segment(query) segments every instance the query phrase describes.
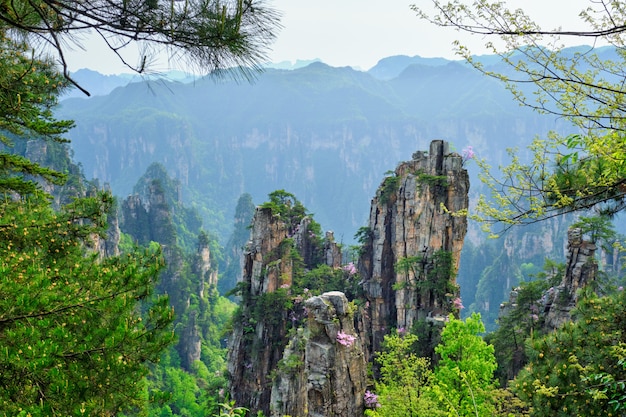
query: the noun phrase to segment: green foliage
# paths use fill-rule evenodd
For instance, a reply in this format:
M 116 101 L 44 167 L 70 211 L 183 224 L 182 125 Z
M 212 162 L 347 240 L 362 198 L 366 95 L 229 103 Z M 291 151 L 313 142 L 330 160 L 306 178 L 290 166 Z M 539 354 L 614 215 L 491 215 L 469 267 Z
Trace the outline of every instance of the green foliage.
M 355 240 L 362 246 L 366 245 L 372 238 L 373 236 L 373 232 L 370 227 L 365 226 L 361 226 L 357 231 L 354 236 Z
M 488 343 L 493 344 L 498 365 L 496 375 L 500 382 L 501 386 L 505 387 L 529 361 L 526 351 L 526 340 L 531 336 L 536 337 L 542 335 L 544 331 L 544 321 L 542 297 L 544 297 L 549 288 L 558 285 L 565 270 L 565 265 L 546 259 L 542 272 L 537 273 L 534 280 L 522 283 L 513 290 L 516 295 L 511 306 L 508 302 L 504 303 L 505 314 L 499 318 L 498 327 L 495 331 L 487 335 L 485 339 Z
M 435 363 L 439 359 L 435 353 L 435 347 L 440 343 L 442 328 L 441 324 L 425 319 L 414 320 L 411 330 L 410 328 L 411 333 L 417 336 L 417 341 L 415 344 L 415 351 L 417 355 L 428 357 Z
M 269 194 L 269 201 L 262 204 L 261 208 L 271 209 L 272 213 L 281 217 L 281 218 L 288 226 L 291 233 L 294 231 L 304 217 L 308 214 L 305 208 L 299 200 L 292 194 L 281 189 L 274 191 Z
M 422 291 L 432 291 L 435 297 L 442 306 L 458 293 L 458 288 L 453 281 L 456 274 L 453 263 L 452 253 L 444 250 L 438 250 L 429 258 L 424 255 L 405 257 L 398 259 L 395 268 L 397 272 L 407 275 L 407 280 L 403 282 L 398 282 L 394 284 L 394 290 L 399 290 L 407 288 L 416 289 Z
M 0 25 L 0 143 L 4 145 L 0 153 L 0 193 L 9 193 L 14 192 L 24 195 L 38 193 L 38 188 L 33 179 L 47 181 L 53 184 L 62 184 L 66 178 L 64 173 L 53 170 L 15 154 L 13 148 L 16 142 L 21 142 L 31 139 L 61 143 L 65 140 L 61 137 L 73 126 L 73 122 L 56 120 L 53 116 L 52 109 L 57 103 L 57 97 L 64 87 L 65 82 L 55 69 L 54 63 L 33 58 L 32 52 L 26 44 L 9 40 Z
M 379 189 L 379 200 L 381 204 L 389 204 L 394 197 L 400 185 L 400 177 L 397 176 L 395 172 L 387 173 L 385 174 L 390 174 L 385 177 Z
M 574 228 L 580 228 L 582 233 L 590 242 L 595 243 L 604 248 L 608 249 L 615 240 L 617 236 L 615 229 L 611 220 L 608 216 L 599 215 L 590 217 L 582 216 L 574 223 L 569 227 Z
M 567 323 L 555 331 L 544 336 L 529 338 L 528 345 L 529 364 L 519 374 L 513 384 L 513 388 L 520 398 L 530 403 L 533 409 L 532 416 L 607 416 L 623 414 L 626 395 L 626 369 L 625 365 L 626 349 L 626 338 L 624 338 L 626 297 L 623 290 L 607 297 L 599 297 L 588 290 L 580 295 L 573 322 Z
M 434 416 L 445 416 L 443 412 L 437 409 L 436 405 L 427 394 L 433 375 L 428 359 L 416 356 L 414 352 L 417 337 L 410 334 L 402 335 L 397 333 L 385 336 L 382 351 L 376 354 L 376 361 L 380 367 L 380 378 L 375 385 L 375 390 L 378 395 L 379 407 L 366 410 L 366 415 L 371 417 Z
M 243 407 L 237 407 L 234 402 L 229 402 L 220 404 L 221 408 L 219 414 L 214 414 L 213 417 L 245 417 L 249 410 Z
M 447 187 L 448 184 L 446 175 L 436 175 L 428 174 L 420 170 L 414 173 L 415 177 L 416 176 L 418 187 L 425 185 L 433 187 Z
M 314 268 L 297 275 L 292 288 L 296 294 L 317 295 L 330 291 L 340 291 L 344 293 L 349 300 L 353 300 L 363 293 L 359 284 L 360 278 L 358 274 L 350 274 L 347 270 L 341 269 L 336 269 L 324 264 L 320 264 Z
M 0 402 L 2 410 L 9 415 L 18 415 L 21 410 L 34 416 L 103 415 L 121 410 L 145 405 L 143 376 L 147 375 L 148 363 L 157 361 L 163 349 L 173 341 L 170 325 L 174 314 L 165 297 L 154 297 L 152 293 L 157 275 L 163 264 L 160 252 L 136 251 L 122 256 L 102 259 L 90 250 L 94 237 L 106 230 L 106 213 L 113 201 L 106 193 L 92 198 L 78 199 L 58 212 L 53 211 L 47 203 L 34 200 L 23 202 L 6 201 L 0 204 L 0 293 L 5 294 L 0 300 L 0 368 L 2 376 Z
M 488 70 L 485 63 L 460 42 L 456 43 L 457 52 L 478 70 L 503 82 L 517 102 L 541 112 L 561 116 L 573 125 L 574 134 L 564 135 L 554 133 L 535 139 L 529 149 L 533 157 L 526 163 L 522 163 L 515 150 L 510 150 L 511 164 L 501 168 L 500 178 L 496 178 L 483 160 L 479 164 L 483 170 L 483 180 L 491 188 L 493 200 L 480 199 L 477 219 L 484 221 L 487 228 L 494 223 L 506 227 L 517 224 L 530 223 L 556 216 L 565 212 L 582 211 L 594 208 L 605 214 L 614 214 L 626 208 L 626 149 L 624 116 L 626 97 L 622 88 L 626 55 L 620 47 L 626 39 L 619 23 L 625 14 L 622 2 L 610 2 L 597 10 L 592 7 L 579 12 L 583 27 L 579 32 L 544 31 L 522 8 L 510 10 L 501 2 L 478 1 L 469 6 L 457 0 L 448 2 L 434 1 L 436 13 L 432 15 L 412 6 L 421 17 L 441 26 L 452 26 L 468 32 L 487 34 L 498 37 L 501 42 L 486 40 L 486 47 L 498 56 L 501 64 L 496 71 Z M 565 52 L 558 38 L 563 32 L 569 35 L 592 36 L 600 42 L 615 46 L 614 52 L 606 59 L 592 47 Z
M 497 366 L 494 355 L 494 347 L 486 343 L 480 335 L 485 329 L 479 314 L 475 313 L 464 321 L 457 319 L 450 315 L 449 320 L 441 334 L 441 343 L 434 350 L 441 357 L 434 373 L 433 390 L 439 400 L 441 407 L 447 410 L 450 416 L 482 416 L 493 415 L 494 411 L 493 382 L 493 375 Z
M 146 71 L 147 63 L 153 48 L 166 45 L 170 59 L 176 58 L 210 73 L 228 68 L 240 68 L 235 72 L 250 77 L 249 69 L 258 69 L 260 64 L 266 61 L 265 52 L 268 44 L 274 37 L 277 17 L 273 11 L 255 2 L 253 8 L 241 2 L 230 3 L 224 8 L 220 2 L 208 1 L 189 1 L 183 8 L 171 3 L 154 0 L 134 2 L 129 1 L 104 3 L 99 0 L 88 0 L 83 2 L 54 4 L 47 1 L 18 1 L 3 2 L 0 12 L 1 27 L 14 31 L 16 38 L 34 38 L 32 43 L 42 47 L 41 53 L 54 53 L 62 68 L 67 72 L 66 52 L 80 43 L 84 36 L 95 31 L 126 66 L 139 73 Z M 136 43 L 145 49 L 137 63 L 133 65 L 123 58 L 124 47 Z M 46 44 L 45 48 L 37 40 Z

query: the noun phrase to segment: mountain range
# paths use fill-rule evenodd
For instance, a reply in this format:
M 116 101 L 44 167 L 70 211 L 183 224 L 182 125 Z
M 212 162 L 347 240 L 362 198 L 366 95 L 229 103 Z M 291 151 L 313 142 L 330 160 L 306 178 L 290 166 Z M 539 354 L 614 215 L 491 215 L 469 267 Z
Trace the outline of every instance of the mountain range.
M 69 97 L 64 100 L 57 116 L 75 120 L 77 126 L 69 135 L 76 158 L 82 165 L 87 176 L 110 184 L 115 194 L 126 195 L 151 162 L 161 162 L 181 183 L 181 199 L 200 207 L 207 227 L 221 236 L 227 236 L 228 230 L 223 219 L 231 219 L 237 198 L 248 191 L 258 204 L 274 189 L 285 189 L 297 195 L 322 224 L 333 229 L 342 240 L 349 242 L 357 228 L 366 220 L 368 203 L 384 173 L 419 149 L 424 149 L 433 138 L 449 140 L 458 151 L 468 145 L 494 165 L 505 161 L 507 146 L 526 146 L 534 136 L 559 127 L 562 122 L 519 107 L 501 85 L 461 62 L 399 56 L 384 59 L 366 73 L 348 67 L 336 68 L 317 62 L 292 70 L 268 68 L 251 83 L 228 78 L 199 78 L 189 82 L 149 79 L 131 82 L 127 76 L 101 76 L 88 72 L 77 72 L 75 77 L 86 89 L 109 94 L 85 98 Z

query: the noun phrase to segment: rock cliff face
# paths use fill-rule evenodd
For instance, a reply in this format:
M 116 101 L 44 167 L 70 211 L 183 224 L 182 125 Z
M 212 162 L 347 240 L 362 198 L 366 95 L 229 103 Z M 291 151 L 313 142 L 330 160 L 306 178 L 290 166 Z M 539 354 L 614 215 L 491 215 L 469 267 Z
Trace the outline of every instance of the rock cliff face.
M 363 414 L 363 397 L 366 387 L 366 363 L 380 347 L 383 337 L 393 328 L 410 328 L 419 320 L 432 325 L 443 323 L 447 313 L 458 312 L 459 302 L 455 275 L 467 226 L 463 211 L 467 209 L 469 181 L 461 156 L 449 152 L 447 142 L 434 141 L 429 152 L 416 152 L 412 160 L 399 165 L 393 176 L 386 178 L 372 202 L 369 226 L 361 230 L 364 242 L 359 263 L 363 299 L 353 290 L 351 296 L 361 298 L 364 310 L 349 302 L 344 293 L 327 289 L 319 296 L 310 297 L 301 284 L 304 274 L 312 272 L 316 281 L 304 281 L 311 284 L 320 280 L 337 280 L 340 275 L 356 276 L 356 270 L 352 264 L 341 267 L 341 252 L 330 232 L 323 239 L 315 234 L 312 220 L 307 216 L 294 220 L 291 203 L 273 212 L 272 203 L 256 209 L 251 234 L 244 256 L 243 279 L 239 285 L 242 301 L 229 344 L 228 368 L 231 397 L 238 405 L 273 416 L 358 416 Z M 350 284 L 346 280 L 331 285 Z
M 580 229 L 576 228 L 571 228 L 568 232 L 568 249 L 566 261 L 566 269 L 561 282 L 559 286 L 550 289 L 545 297 L 546 326 L 550 329 L 554 329 L 559 327 L 566 322 L 571 320 L 571 310 L 575 307 L 577 298 L 577 291 L 596 279 L 598 266 L 594 258 L 596 247 L 594 243 L 584 240 Z
M 310 298 L 305 302 L 302 294 L 296 294 L 295 276 L 321 265 L 326 265 L 330 271 L 343 272 L 338 268 L 342 253 L 330 234 L 321 243 L 311 228 L 311 218 L 301 218 L 296 225 L 272 211 L 269 207 L 258 207 L 252 222 L 251 237 L 244 253 L 243 281 L 239 284 L 242 302 L 229 343 L 228 368 L 231 397 L 237 404 L 250 409 L 254 413 L 261 410 L 265 415 L 331 416 L 358 415 L 355 411 L 362 409 L 362 398 L 365 388 L 365 363 L 360 343 L 355 335 L 353 320 L 354 311 L 349 311 L 348 301 L 343 293 L 334 292 Z M 350 346 L 341 345 L 337 340 L 340 332 L 349 336 Z M 301 289 L 305 295 L 309 289 Z
M 277 365 L 282 356 L 286 341 L 287 312 L 283 305 L 270 305 L 284 300 L 280 296 L 282 292 L 276 293 L 280 286 L 291 284 L 292 261 L 288 253 L 280 250 L 280 245 L 289 235 L 288 226 L 268 208 L 257 208 L 252 223 L 251 237 L 244 255 L 244 267 L 242 284 L 245 288 L 242 292 L 241 321 L 236 324 L 229 340 L 228 370 L 230 378 L 231 397 L 235 402 L 252 410 L 262 410 L 268 415 L 271 390 L 270 373 Z M 267 311 L 260 311 L 260 297 L 268 298 L 265 307 L 272 307 Z M 277 293 L 276 300 L 270 300 L 266 294 Z
M 419 320 L 436 322 L 455 310 L 455 300 L 458 296 L 458 288 L 455 283 L 455 272 L 459 267 L 460 253 L 467 228 L 466 216 L 460 215 L 468 206 L 469 178 L 461 156 L 455 153 L 450 153 L 447 142 L 438 140 L 431 143 L 429 152 L 416 152 L 411 161 L 401 163 L 392 175 L 384 180 L 372 201 L 366 239 L 359 267 L 369 308 L 371 346 L 374 351 L 378 350 L 384 336 L 392 328 L 410 328 Z
M 162 180 L 150 178 L 146 180 L 139 194 L 130 195 L 121 203 L 121 229 L 140 244 L 147 245 L 154 241 L 161 245 L 166 266 L 160 275 L 157 291 L 168 295 L 176 314 L 175 326 L 178 337 L 178 341 L 175 347 L 179 355 L 182 368 L 188 371 L 193 371 L 195 361 L 200 360 L 203 334 L 210 311 L 210 300 L 217 287 L 217 267 L 212 260 L 208 236 L 202 232 L 198 235 L 195 254 L 187 257 L 181 248 L 174 223 L 175 210 L 185 210 L 180 207 L 172 207 Z
M 355 334 L 353 312 L 344 294 L 340 292 L 329 292 L 306 300 L 305 304 L 308 312 L 308 317 L 304 327 L 299 329 L 289 342 L 286 348 L 273 384 L 271 396 L 271 417 L 281 417 L 286 415 L 299 416 L 358 416 L 362 414 L 366 379 L 366 367 L 365 358 L 360 340 Z

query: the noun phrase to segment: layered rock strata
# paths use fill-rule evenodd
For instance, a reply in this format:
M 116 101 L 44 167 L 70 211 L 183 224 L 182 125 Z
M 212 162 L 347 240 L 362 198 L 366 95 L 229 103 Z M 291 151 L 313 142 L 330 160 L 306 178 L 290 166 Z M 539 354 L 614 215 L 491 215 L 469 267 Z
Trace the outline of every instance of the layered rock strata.
M 393 327 L 409 329 L 419 320 L 442 321 L 449 313 L 455 311 L 458 292 L 455 282 L 455 275 L 459 265 L 460 253 L 467 228 L 467 220 L 464 214 L 468 207 L 469 178 L 461 156 L 456 153 L 451 153 L 447 142 L 436 140 L 431 143 L 429 152 L 416 152 L 411 161 L 401 163 L 392 175 L 385 178 L 372 201 L 366 239 L 359 264 L 365 295 L 369 303 L 371 348 L 375 351 L 379 349 L 383 338 Z
M 319 417 L 324 416 L 358 416 L 362 414 L 366 379 L 366 362 L 361 343 L 355 332 L 352 307 L 342 292 L 329 292 L 306 300 L 308 316 L 305 326 L 299 329 L 286 348 L 273 384 L 271 396 L 271 417 L 281 417 L 286 415 Z
M 580 228 L 572 228 L 568 230 L 568 237 L 566 261 L 566 269 L 560 284 L 556 287 L 550 288 L 544 298 L 545 302 L 544 310 L 546 313 L 546 326 L 550 329 L 554 329 L 571 320 L 571 310 L 576 306 L 577 294 L 578 290 L 595 280 L 598 272 L 598 267 L 595 257 L 596 245 L 589 241 L 584 240 Z

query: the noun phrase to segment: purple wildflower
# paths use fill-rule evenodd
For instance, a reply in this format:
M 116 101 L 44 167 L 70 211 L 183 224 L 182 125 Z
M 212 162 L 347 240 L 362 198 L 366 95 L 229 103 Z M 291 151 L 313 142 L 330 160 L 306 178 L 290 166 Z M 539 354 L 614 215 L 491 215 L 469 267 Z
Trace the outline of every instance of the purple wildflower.
M 397 329 L 397 333 L 400 335 L 404 335 L 406 333 L 406 329 L 403 327 L 401 327 Z
M 353 345 L 356 339 L 356 336 L 344 333 L 343 331 L 339 331 L 336 338 L 337 342 L 345 346 L 349 347 Z
M 462 152 L 462 156 L 463 162 L 465 162 L 474 158 L 475 156 L 475 152 L 473 151 L 473 147 L 468 145 L 468 146 L 463 149 Z
M 351 276 L 357 273 L 357 270 L 353 262 L 351 262 L 341 268 L 345 271 Z
M 380 407 L 380 405 L 378 401 L 378 396 L 374 393 L 370 392 L 372 391 L 367 390 L 364 395 L 364 399 L 365 405 L 368 408 L 376 408 Z

